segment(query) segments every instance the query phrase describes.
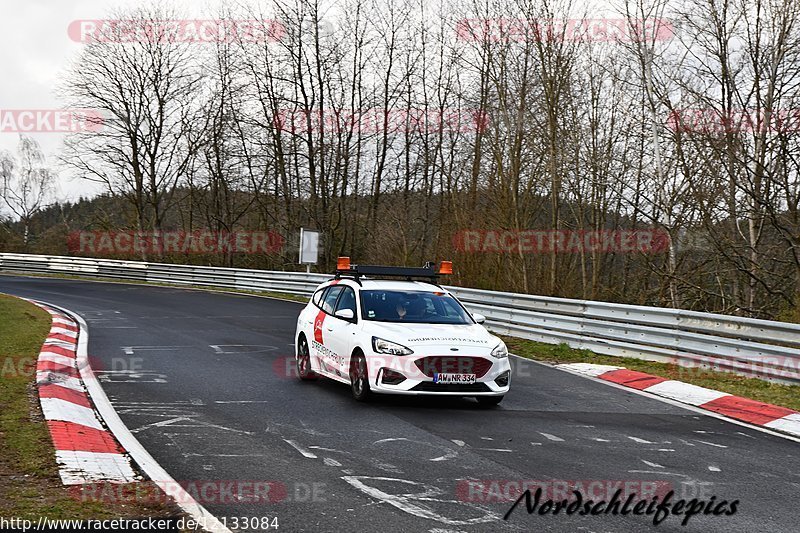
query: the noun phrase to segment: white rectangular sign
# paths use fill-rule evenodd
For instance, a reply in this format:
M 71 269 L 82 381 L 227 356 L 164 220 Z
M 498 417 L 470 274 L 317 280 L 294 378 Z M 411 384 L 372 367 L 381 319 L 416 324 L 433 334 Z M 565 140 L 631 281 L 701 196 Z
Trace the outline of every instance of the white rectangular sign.
M 299 261 L 300 264 L 317 264 L 319 253 L 319 231 L 308 230 L 301 228 L 300 238 Z

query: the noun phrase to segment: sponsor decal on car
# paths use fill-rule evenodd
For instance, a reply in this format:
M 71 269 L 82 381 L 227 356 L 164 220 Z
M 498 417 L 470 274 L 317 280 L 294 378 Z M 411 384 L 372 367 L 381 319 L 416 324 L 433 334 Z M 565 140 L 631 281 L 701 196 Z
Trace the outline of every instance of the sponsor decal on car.
M 488 341 L 479 339 L 466 338 L 460 337 L 419 337 L 417 338 L 411 338 L 406 342 L 439 342 L 446 343 L 450 342 L 455 343 L 473 343 L 488 344 Z

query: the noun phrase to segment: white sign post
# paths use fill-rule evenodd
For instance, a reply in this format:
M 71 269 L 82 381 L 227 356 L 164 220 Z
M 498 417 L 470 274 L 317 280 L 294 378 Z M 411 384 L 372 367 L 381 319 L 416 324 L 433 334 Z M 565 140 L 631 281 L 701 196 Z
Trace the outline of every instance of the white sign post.
M 320 235 L 318 231 L 301 228 L 300 233 L 299 256 L 299 264 L 306 264 L 306 272 L 310 272 L 310 268 L 312 264 L 317 264 L 319 253 L 319 243 Z

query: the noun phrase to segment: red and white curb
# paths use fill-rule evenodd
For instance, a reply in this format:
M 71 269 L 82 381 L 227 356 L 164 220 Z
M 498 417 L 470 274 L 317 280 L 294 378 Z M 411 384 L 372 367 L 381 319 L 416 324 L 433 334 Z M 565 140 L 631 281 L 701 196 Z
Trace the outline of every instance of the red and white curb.
M 225 533 L 231 532 L 223 523 L 200 504 L 177 482 L 166 471 L 139 442 L 121 420 L 95 377 L 88 360 L 88 327 L 80 316 L 46 303 L 27 300 L 51 313 L 53 320 L 50 333 L 42 348 L 37 364 L 37 382 L 41 403 L 55 447 L 63 483 L 69 485 L 100 482 L 125 483 L 143 480 L 133 472 L 132 461 L 185 512 L 205 531 Z
M 52 326 L 38 357 L 36 371 L 36 378 L 41 406 L 54 446 L 61 479 L 65 485 L 72 485 L 101 482 L 128 483 L 139 480 L 132 466 L 131 461 L 114 437 L 104 425 L 93 406 L 81 376 L 77 359 L 79 328 L 73 319 L 60 311 L 38 302 L 32 302 L 52 315 Z
M 733 419 L 800 437 L 800 413 L 790 409 L 744 398 L 718 391 L 616 366 L 585 363 L 556 364 L 559 368 L 649 393 L 720 414 Z

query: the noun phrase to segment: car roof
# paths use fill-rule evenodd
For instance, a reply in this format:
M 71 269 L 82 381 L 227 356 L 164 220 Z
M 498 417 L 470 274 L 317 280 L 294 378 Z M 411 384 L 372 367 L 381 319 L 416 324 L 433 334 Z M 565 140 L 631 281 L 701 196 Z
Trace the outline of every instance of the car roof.
M 355 280 L 347 278 L 340 278 L 340 283 L 365 290 L 385 290 L 408 291 L 445 292 L 450 292 L 445 289 L 432 283 L 420 281 L 397 280 L 375 279 L 367 279 L 362 276 L 360 286 Z

